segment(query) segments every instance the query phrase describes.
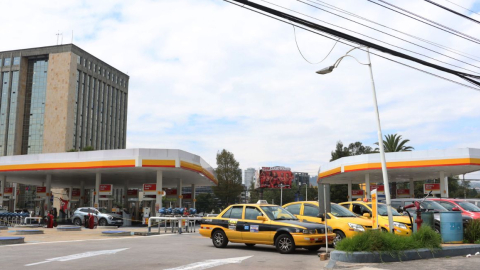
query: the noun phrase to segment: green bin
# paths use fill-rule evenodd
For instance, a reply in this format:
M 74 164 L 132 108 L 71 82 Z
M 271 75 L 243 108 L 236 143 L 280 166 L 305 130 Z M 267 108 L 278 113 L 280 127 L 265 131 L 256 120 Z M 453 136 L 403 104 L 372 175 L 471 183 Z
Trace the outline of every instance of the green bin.
M 434 218 L 434 213 L 432 212 L 423 212 L 421 213 L 422 225 L 420 226 L 427 226 L 433 229 L 434 231 L 435 227 Z M 417 224 L 415 223 L 416 215 L 416 213 L 413 217 L 412 215 L 413 223 L 413 232 L 417 232 Z

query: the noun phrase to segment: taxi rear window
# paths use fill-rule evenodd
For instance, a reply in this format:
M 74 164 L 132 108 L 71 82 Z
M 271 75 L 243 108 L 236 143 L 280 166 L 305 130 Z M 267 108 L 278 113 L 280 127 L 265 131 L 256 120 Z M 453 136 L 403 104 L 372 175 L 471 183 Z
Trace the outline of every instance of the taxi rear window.
M 226 212 L 222 215 L 222 218 L 228 218 L 237 219 L 241 219 L 242 217 L 243 210 L 243 206 L 235 206 L 231 208 Z

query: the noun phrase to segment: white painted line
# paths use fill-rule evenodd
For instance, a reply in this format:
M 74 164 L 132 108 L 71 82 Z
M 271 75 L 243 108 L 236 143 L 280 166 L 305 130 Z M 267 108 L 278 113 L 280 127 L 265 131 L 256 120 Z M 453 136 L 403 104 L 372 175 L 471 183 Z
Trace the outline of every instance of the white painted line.
M 40 242 L 19 244 L 5 245 L 0 245 L 0 248 L 5 247 L 19 247 L 31 245 L 53 244 L 58 243 L 69 243 L 76 242 L 95 241 L 99 241 L 118 240 L 122 240 L 133 239 L 142 238 L 146 239 L 150 238 L 168 236 L 173 236 L 178 234 L 163 234 L 161 235 L 142 236 L 126 237 L 112 238 L 110 237 L 102 239 L 95 239 L 75 240 L 64 241 L 44 242 Z M 184 233 L 181 235 L 189 235 L 194 233 Z
M 201 262 L 194 263 L 174 268 L 164 269 L 167 270 L 201 270 L 219 266 L 227 264 L 240 263 L 244 260 L 245 260 L 250 258 L 254 256 L 248 256 L 244 257 L 240 257 L 223 259 L 209 260 Z
M 58 262 L 62 262 L 80 259 L 85 258 L 102 255 L 109 255 L 114 254 L 121 251 L 127 250 L 129 248 L 122 248 L 124 249 L 106 250 L 96 251 L 83 253 L 75 254 L 67 256 L 48 259 L 44 261 L 25 265 L 26 266 L 32 266 L 46 263 L 58 261 Z

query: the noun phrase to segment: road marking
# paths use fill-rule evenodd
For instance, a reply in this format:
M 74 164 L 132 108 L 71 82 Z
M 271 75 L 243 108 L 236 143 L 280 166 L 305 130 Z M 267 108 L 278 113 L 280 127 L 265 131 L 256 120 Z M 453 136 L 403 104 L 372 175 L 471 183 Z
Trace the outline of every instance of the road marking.
M 124 249 L 106 250 L 96 251 L 83 253 L 75 254 L 62 257 L 60 257 L 48 259 L 44 261 L 25 265 L 26 266 L 30 266 L 42 264 L 56 261 L 63 262 L 68 261 L 85 258 L 102 255 L 109 255 L 114 254 L 121 251 L 127 250 L 129 248 L 122 248 Z
M 248 256 L 244 257 L 240 257 L 223 259 L 209 260 L 204 261 L 190 264 L 174 268 L 164 269 L 167 270 L 201 270 L 210 268 L 227 264 L 240 263 L 244 260 L 245 260 L 250 258 L 254 256 Z

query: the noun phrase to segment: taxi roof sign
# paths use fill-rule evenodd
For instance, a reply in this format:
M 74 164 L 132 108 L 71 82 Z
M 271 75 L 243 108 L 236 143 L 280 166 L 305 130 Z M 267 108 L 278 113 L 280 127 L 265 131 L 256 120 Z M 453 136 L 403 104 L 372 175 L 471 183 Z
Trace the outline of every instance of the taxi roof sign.
M 257 204 L 261 205 L 262 204 L 267 204 L 269 203 L 265 200 L 259 200 L 258 199 Z

